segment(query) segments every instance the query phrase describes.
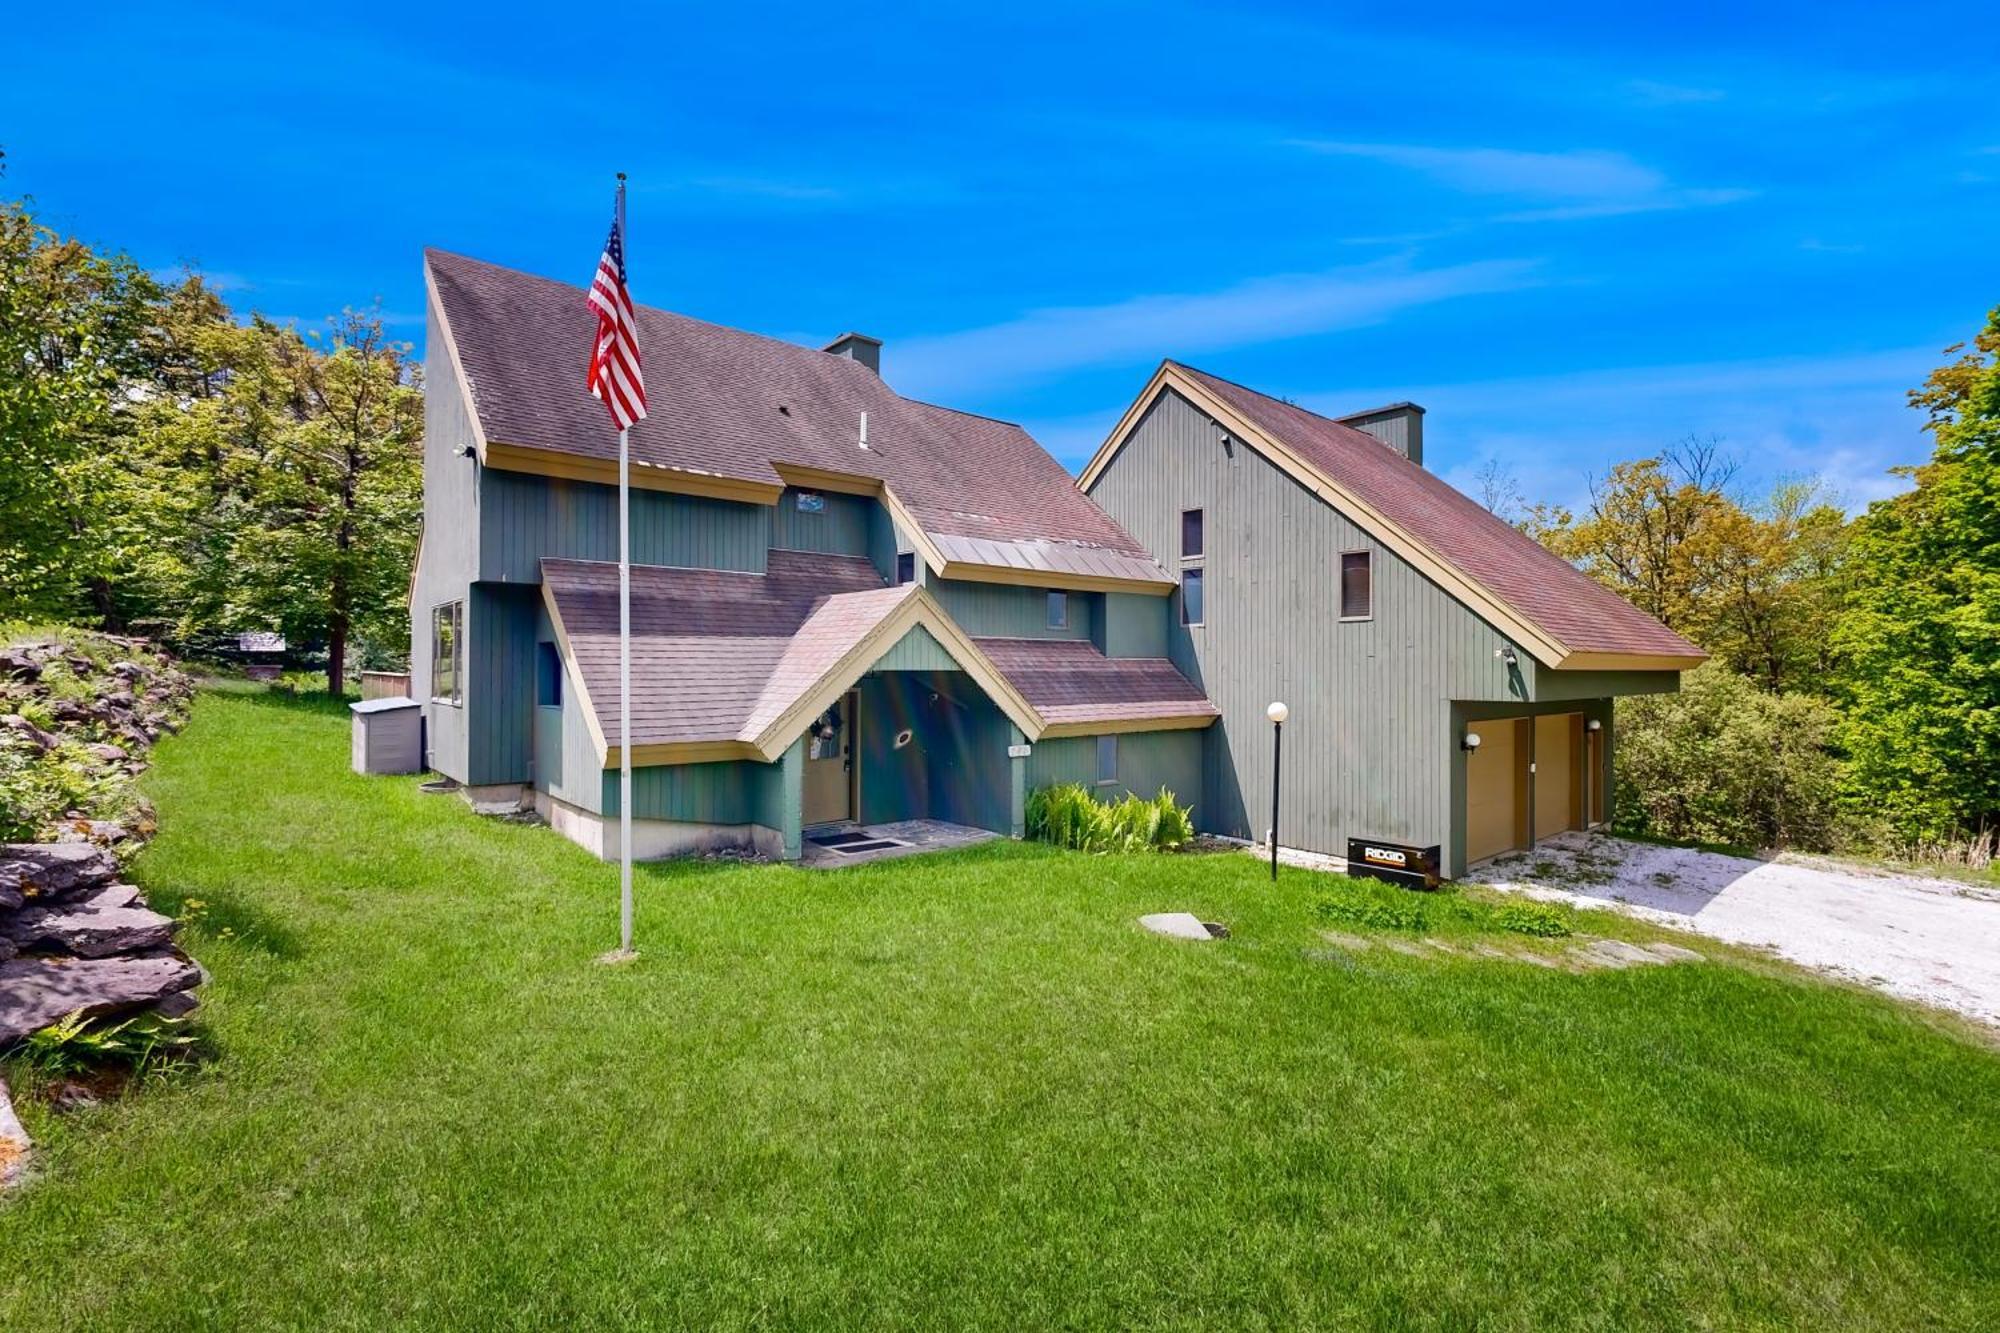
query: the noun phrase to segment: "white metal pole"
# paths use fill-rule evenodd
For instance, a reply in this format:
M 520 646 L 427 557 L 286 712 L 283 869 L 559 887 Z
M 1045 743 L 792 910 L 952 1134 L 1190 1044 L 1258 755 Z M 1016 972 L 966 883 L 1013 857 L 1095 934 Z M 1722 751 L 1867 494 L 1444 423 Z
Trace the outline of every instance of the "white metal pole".
M 620 809 L 619 813 L 620 867 L 621 950 L 628 953 L 633 949 L 633 885 L 631 832 L 632 780 L 631 737 L 629 513 L 628 505 L 629 431 L 621 430 L 619 441 L 619 607 L 620 629 L 619 681 L 620 701 Z
M 629 954 L 633 948 L 632 785 L 630 643 L 629 480 L 629 428 L 619 432 L 619 593 L 620 791 L 619 830 L 620 852 L 620 950 Z M 629 239 L 626 235 L 624 178 L 620 172 L 617 199 L 617 222 L 621 253 L 629 257 Z

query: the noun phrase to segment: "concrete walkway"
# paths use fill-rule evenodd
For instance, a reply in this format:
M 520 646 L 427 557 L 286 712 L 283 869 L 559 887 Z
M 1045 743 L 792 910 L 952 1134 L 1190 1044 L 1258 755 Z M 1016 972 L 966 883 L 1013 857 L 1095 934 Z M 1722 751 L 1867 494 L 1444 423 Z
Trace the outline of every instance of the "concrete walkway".
M 1853 979 L 1894 994 L 2000 1026 L 2000 892 L 1948 880 L 1887 872 L 1815 858 L 1786 855 L 1770 860 L 1747 859 L 1688 849 L 1658 847 L 1597 834 L 1570 834 L 1473 868 L 1466 880 L 1583 907 L 1604 907 L 1732 943 L 1764 948 L 1788 960 Z
M 802 866 L 813 869 L 832 869 L 971 845 L 1000 836 L 986 830 L 941 821 L 922 819 L 870 825 L 850 824 L 807 830 L 802 847 Z M 842 844 L 858 850 L 846 851 L 814 841 L 815 837 L 838 839 Z

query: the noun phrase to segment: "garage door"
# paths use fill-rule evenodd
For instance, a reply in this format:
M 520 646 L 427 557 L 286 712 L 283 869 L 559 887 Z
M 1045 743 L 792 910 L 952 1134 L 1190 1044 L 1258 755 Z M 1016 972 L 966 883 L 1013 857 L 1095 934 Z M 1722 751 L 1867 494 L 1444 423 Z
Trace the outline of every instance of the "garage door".
M 1520 813 L 1517 795 L 1520 719 L 1501 719 L 1474 723 L 1482 744 L 1466 756 L 1466 858 L 1471 863 L 1520 846 Z
M 1583 719 L 1581 714 L 1543 715 L 1535 719 L 1535 804 L 1535 839 L 1540 840 L 1571 829 L 1582 828 L 1580 758 L 1582 749 Z

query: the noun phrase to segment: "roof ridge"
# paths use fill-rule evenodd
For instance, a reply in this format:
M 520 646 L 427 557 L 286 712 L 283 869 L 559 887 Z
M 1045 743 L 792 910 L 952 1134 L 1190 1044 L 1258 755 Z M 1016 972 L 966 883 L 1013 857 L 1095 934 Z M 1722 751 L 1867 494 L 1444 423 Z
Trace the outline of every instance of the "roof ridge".
M 1329 416 L 1278 396 L 1189 364 L 1170 359 L 1166 362 L 1181 369 L 1240 390 L 1277 405 L 1297 412 L 1371 440 L 1380 445 L 1380 441 L 1342 419 Z M 1365 415 L 1369 412 L 1385 410 L 1381 407 L 1350 415 Z M 1395 404 L 1390 406 L 1414 406 L 1414 404 Z

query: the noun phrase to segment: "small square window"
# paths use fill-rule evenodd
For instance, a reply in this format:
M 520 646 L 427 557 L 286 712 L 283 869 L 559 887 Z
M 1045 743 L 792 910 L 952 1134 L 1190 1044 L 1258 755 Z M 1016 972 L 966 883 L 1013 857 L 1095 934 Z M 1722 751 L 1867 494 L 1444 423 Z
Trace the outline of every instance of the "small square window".
M 1047 595 L 1047 627 L 1054 629 L 1066 628 L 1067 624 L 1067 600 L 1066 593 L 1062 591 L 1050 591 Z
M 554 642 L 542 641 L 537 643 L 536 664 L 536 695 L 537 705 L 543 707 L 560 707 L 562 703 L 562 662 Z
M 1204 541 L 1203 512 L 1200 508 L 1182 511 L 1181 520 L 1181 558 L 1186 559 L 1201 558 L 1204 554 Z
M 1198 626 L 1204 623 L 1203 570 L 1197 567 L 1183 570 L 1181 582 L 1181 624 L 1191 626 Z
M 1368 619 L 1372 614 L 1372 585 L 1371 554 L 1366 551 L 1344 552 L 1341 557 L 1341 618 L 1345 620 Z
M 796 494 L 796 510 L 801 513 L 819 514 L 824 512 L 826 508 L 825 496 L 819 493 L 801 491 Z
M 900 552 L 896 558 L 896 583 L 900 585 L 912 583 L 916 580 L 915 555 L 911 552 Z
M 1096 780 L 1099 785 L 1110 785 L 1118 782 L 1118 737 L 1114 735 L 1102 735 L 1097 737 L 1096 750 Z

